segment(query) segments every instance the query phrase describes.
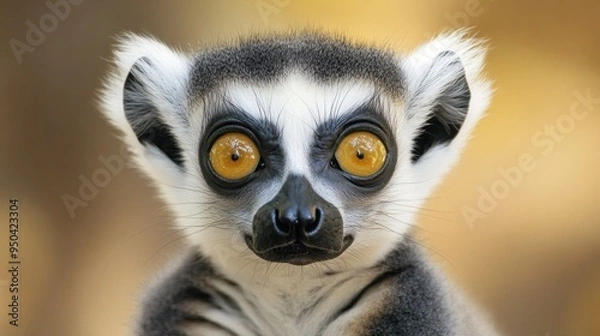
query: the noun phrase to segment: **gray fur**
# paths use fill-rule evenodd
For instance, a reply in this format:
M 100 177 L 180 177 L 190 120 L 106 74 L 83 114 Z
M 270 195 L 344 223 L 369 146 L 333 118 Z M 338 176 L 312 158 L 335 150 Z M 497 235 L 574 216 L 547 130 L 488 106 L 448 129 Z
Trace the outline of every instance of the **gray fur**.
M 192 72 L 191 90 L 195 94 L 201 96 L 225 81 L 232 80 L 243 80 L 253 82 L 267 82 L 272 81 L 286 74 L 291 70 L 298 69 L 312 75 L 315 80 L 324 81 L 353 78 L 372 80 L 390 93 L 397 94 L 402 92 L 402 77 L 393 53 L 353 43 L 341 38 L 334 38 L 319 34 L 290 35 L 255 37 L 242 40 L 237 45 L 201 52 L 196 57 Z

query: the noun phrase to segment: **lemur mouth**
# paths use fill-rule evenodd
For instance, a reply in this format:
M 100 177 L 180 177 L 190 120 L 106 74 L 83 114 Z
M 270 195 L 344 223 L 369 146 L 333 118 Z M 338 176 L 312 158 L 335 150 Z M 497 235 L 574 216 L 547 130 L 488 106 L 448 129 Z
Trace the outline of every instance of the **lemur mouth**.
M 286 263 L 301 266 L 333 259 L 339 256 L 354 242 L 354 236 L 344 236 L 342 248 L 336 251 L 331 249 L 308 246 L 299 240 L 294 241 L 288 244 L 274 247 L 264 251 L 257 251 L 253 248 L 252 237 L 249 235 L 245 235 L 245 240 L 249 248 L 258 256 L 263 259 L 271 262 Z

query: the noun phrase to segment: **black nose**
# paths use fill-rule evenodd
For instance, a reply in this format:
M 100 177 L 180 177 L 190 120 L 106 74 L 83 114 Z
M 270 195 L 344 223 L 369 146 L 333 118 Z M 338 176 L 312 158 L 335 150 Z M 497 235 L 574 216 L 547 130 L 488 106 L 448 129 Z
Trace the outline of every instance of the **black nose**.
M 292 204 L 288 204 L 288 206 L 282 209 L 274 209 L 275 214 L 273 219 L 273 223 L 276 233 L 282 236 L 288 236 L 295 233 L 295 237 L 305 237 L 318 234 L 320 227 L 321 229 L 322 215 L 323 211 L 317 206 Z M 292 230 L 296 231 L 293 233 Z
M 340 254 L 346 246 L 343 235 L 343 224 L 341 214 L 337 208 L 319 196 L 313 189 L 309 181 L 305 177 L 290 175 L 277 195 L 270 201 L 259 209 L 254 217 L 252 237 L 247 237 L 246 241 L 251 249 L 261 257 L 267 260 L 302 264 L 318 260 L 325 260 Z

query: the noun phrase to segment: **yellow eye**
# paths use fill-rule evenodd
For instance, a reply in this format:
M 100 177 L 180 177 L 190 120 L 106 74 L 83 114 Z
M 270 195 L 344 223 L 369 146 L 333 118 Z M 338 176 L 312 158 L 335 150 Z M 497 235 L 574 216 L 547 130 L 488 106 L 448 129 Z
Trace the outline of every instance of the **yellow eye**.
M 347 173 L 359 177 L 369 177 L 377 173 L 383 166 L 386 160 L 387 152 L 386 148 L 381 139 L 373 133 L 364 131 L 357 131 L 350 134 L 343 138 L 335 153 L 335 157 L 341 169 Z
M 228 180 L 239 180 L 249 175 L 255 171 L 260 161 L 260 153 L 255 143 L 245 134 L 237 132 L 231 132 L 220 136 L 213 144 L 209 155 L 210 163 L 215 173 L 221 177 Z

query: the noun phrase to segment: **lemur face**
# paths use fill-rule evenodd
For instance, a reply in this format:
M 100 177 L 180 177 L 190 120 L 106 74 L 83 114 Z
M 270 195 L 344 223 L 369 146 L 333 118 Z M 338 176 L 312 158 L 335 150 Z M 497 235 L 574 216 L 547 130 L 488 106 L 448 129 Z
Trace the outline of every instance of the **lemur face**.
M 315 82 L 301 73 L 297 72 L 265 84 L 237 83 L 224 86 L 202 120 L 198 156 L 199 174 L 208 188 L 223 202 L 220 208 L 227 209 L 220 217 L 234 222 L 249 249 L 264 260 L 302 265 L 335 258 L 352 245 L 358 229 L 368 223 L 374 202 L 381 202 L 381 192 L 389 182 L 397 167 L 398 146 L 393 126 L 398 122 L 389 109 L 393 104 L 392 98 L 388 102 L 372 83 L 341 81 L 328 84 Z
M 131 36 L 125 39 L 117 57 L 117 71 L 108 82 L 103 96 L 105 113 L 124 133 L 139 165 L 153 178 L 173 212 L 184 235 L 207 256 L 225 268 L 243 267 L 249 263 L 324 264 L 328 270 L 373 265 L 400 242 L 414 221 L 419 207 L 455 160 L 472 128 L 487 105 L 489 85 L 478 77 L 483 54 L 476 44 L 460 33 L 439 38 L 406 57 L 321 36 L 307 35 L 248 40 L 235 46 L 206 51 L 192 56 L 180 54 L 151 39 Z

